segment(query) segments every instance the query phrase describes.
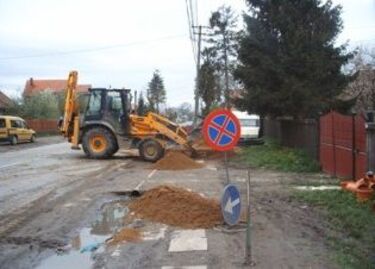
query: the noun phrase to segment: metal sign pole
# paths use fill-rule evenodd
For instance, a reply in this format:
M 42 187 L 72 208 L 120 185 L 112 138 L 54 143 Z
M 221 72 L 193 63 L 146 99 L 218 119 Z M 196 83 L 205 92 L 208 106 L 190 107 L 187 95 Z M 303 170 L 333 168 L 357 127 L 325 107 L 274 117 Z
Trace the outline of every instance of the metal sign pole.
M 250 196 L 250 168 L 248 168 L 247 173 L 248 177 L 247 186 L 247 201 L 248 205 L 247 212 L 247 220 L 246 239 L 246 247 L 245 260 L 245 264 L 252 266 L 256 265 L 255 264 L 252 259 L 252 255 L 251 238 L 251 215 Z
M 230 182 L 229 173 L 228 164 L 228 160 L 227 151 L 225 151 L 224 154 L 225 172 L 226 170 L 226 184 L 229 184 Z

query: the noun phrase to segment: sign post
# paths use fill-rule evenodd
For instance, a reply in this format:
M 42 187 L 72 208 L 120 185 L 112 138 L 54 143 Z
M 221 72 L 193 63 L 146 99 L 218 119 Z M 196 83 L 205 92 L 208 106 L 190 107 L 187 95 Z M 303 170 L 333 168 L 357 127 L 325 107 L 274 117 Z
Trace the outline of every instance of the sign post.
M 240 137 L 240 123 L 236 116 L 229 109 L 217 109 L 210 113 L 205 119 L 203 125 L 203 137 L 206 144 L 214 150 L 224 152 L 224 161 L 226 177 L 226 185 L 224 189 L 221 201 L 221 209 L 224 220 L 228 225 L 232 226 L 237 224 L 239 220 L 241 212 L 241 200 L 240 193 L 236 186 L 230 183 L 228 164 L 228 158 L 227 151 L 233 149 L 237 144 Z M 251 237 L 250 194 L 250 170 L 248 170 L 247 195 L 247 209 L 248 213 L 247 218 L 245 263 L 246 265 L 254 266 L 255 264 L 252 260 Z
M 224 162 L 226 177 L 226 186 L 225 186 L 221 202 L 221 207 L 223 216 L 226 223 L 232 226 L 238 223 L 241 207 L 241 201 L 239 192 L 236 186 L 229 184 L 230 182 L 227 151 L 233 149 L 237 144 L 240 137 L 240 130 L 241 130 L 239 121 L 235 115 L 228 109 L 216 109 L 209 114 L 205 119 L 203 125 L 203 137 L 206 144 L 214 150 L 224 152 Z

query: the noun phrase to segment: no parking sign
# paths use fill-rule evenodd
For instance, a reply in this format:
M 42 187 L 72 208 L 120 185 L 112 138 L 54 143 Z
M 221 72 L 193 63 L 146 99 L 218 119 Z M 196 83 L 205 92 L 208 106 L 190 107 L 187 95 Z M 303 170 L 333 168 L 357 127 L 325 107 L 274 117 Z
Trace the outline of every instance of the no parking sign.
M 226 151 L 230 150 L 237 145 L 238 141 L 240 137 L 240 125 L 239 121 L 235 115 L 231 111 L 227 109 L 218 109 L 213 111 L 205 118 L 202 131 L 205 143 L 213 149 L 219 151 Z

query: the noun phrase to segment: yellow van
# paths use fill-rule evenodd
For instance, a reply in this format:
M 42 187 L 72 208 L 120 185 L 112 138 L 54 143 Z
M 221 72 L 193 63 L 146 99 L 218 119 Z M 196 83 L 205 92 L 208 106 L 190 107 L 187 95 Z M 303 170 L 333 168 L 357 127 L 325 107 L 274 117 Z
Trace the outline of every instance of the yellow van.
M 23 119 L 19 117 L 11 116 L 4 116 L 0 115 L 0 141 L 7 141 L 11 143 L 9 144 L 15 145 L 19 142 L 29 141 L 30 142 L 34 142 L 35 140 L 36 132 L 28 127 Z

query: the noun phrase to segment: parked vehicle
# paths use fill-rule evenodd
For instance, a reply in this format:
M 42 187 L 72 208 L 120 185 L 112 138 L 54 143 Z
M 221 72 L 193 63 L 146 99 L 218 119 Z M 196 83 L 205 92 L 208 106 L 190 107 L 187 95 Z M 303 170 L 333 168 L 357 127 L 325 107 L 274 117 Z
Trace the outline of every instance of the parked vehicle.
M 260 120 L 259 116 L 254 114 L 249 114 L 246 112 L 236 111 L 232 111 L 234 115 L 238 118 L 241 126 L 241 131 L 240 142 L 246 142 L 251 140 L 255 140 L 259 138 Z
M 36 132 L 28 127 L 26 123 L 22 118 L 14 116 L 0 116 L 0 142 L 8 142 L 13 145 L 15 145 L 19 142 L 35 142 Z

